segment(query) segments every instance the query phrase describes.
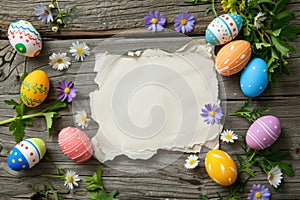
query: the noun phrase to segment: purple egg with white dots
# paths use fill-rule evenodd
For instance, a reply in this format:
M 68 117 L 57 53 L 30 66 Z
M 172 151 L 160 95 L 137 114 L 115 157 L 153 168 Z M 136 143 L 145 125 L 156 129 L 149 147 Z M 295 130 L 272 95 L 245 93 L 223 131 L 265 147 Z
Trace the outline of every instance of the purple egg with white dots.
M 259 58 L 253 58 L 247 65 L 243 70 L 241 74 L 240 81 L 240 87 L 244 95 L 251 98 L 256 97 L 263 93 L 264 91 L 267 87 L 269 81 L 268 78 L 268 68 L 267 64 L 263 59 Z
M 281 132 L 281 124 L 278 118 L 274 116 L 268 115 L 269 116 L 264 116 L 257 119 L 250 127 L 247 132 L 246 137 L 246 142 L 249 147 L 256 150 L 262 150 L 272 145 L 278 138 Z

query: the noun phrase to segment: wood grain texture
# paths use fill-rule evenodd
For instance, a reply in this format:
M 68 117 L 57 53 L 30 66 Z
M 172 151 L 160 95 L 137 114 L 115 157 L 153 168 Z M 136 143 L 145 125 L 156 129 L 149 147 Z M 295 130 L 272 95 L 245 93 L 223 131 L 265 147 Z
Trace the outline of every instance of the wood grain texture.
M 92 82 L 96 74 L 91 70 L 94 65 L 94 54 L 88 57 L 84 63 L 72 61 L 72 65 L 68 70 L 61 72 L 53 70 L 48 64 L 50 55 L 54 52 L 63 52 L 67 51 L 76 38 L 86 42 L 93 50 L 100 51 L 103 44 L 104 38 L 124 31 L 133 29 L 137 31 L 144 27 L 143 18 L 150 10 L 158 10 L 168 19 L 166 28 L 173 29 L 174 18 L 179 12 L 186 11 L 192 12 L 196 18 L 195 30 L 189 35 L 203 35 L 208 24 L 213 18 L 212 13 L 204 13 L 210 5 L 201 3 L 195 4 L 184 3 L 184 0 L 126 0 L 122 1 L 104 0 L 91 1 L 61 0 L 60 5 L 68 8 L 77 3 L 78 10 L 69 26 L 58 33 L 53 33 L 47 25 L 43 25 L 34 15 L 33 8 L 38 5 L 38 1 L 26 0 L 1 0 L 0 5 L 0 38 L 6 38 L 7 29 L 10 23 L 17 19 L 22 19 L 30 21 L 37 27 L 44 40 L 42 53 L 36 58 L 26 58 L 17 54 L 5 39 L 0 41 L 0 121 L 14 117 L 14 112 L 10 107 L 2 102 L 7 99 L 13 99 L 18 100 L 20 87 L 20 72 L 29 72 L 35 69 L 41 69 L 47 72 L 51 81 L 51 91 L 45 102 L 36 111 L 43 109 L 56 99 L 57 94 L 55 90 L 58 82 L 65 79 L 74 81 L 79 89 L 77 99 L 81 102 L 88 101 L 85 96 L 97 86 Z M 156 200 L 177 199 L 196 200 L 201 193 L 217 199 L 216 192 L 227 195 L 227 188 L 219 186 L 210 179 L 205 171 L 204 159 L 207 148 L 199 155 L 201 159 L 200 167 L 194 170 L 187 170 L 183 167 L 187 154 L 182 154 L 179 159 L 164 168 L 147 173 L 132 174 L 117 170 L 100 163 L 94 158 L 85 163 L 78 164 L 68 159 L 62 152 L 57 143 L 57 136 L 60 130 L 67 126 L 74 126 L 73 115 L 75 106 L 69 103 L 66 108 L 60 111 L 62 118 L 54 122 L 53 137 L 48 139 L 44 118 L 33 118 L 34 126 L 26 128 L 26 137 L 41 137 L 46 141 L 48 149 L 46 155 L 54 162 L 65 169 L 72 169 L 78 172 L 83 180 L 85 176 L 89 176 L 100 166 L 103 170 L 103 180 L 107 191 L 119 190 L 119 200 Z M 300 189 L 300 122 L 300 67 L 300 58 L 299 54 L 300 42 L 299 38 L 292 44 L 298 49 L 288 60 L 292 75 L 288 76 L 281 76 L 277 85 L 269 85 L 266 91 L 260 96 L 253 100 L 254 105 L 269 108 L 269 114 L 278 116 L 284 128 L 279 139 L 273 146 L 291 154 L 285 161 L 292 162 L 295 172 L 295 177 L 284 176 L 284 182 L 281 193 L 277 193 L 271 189 L 273 200 L 278 200 L 282 199 L 295 200 L 299 199 Z M 55 173 L 54 169 L 45 158 L 35 167 L 25 172 L 17 172 L 10 170 L 7 164 L 7 157 L 10 150 L 15 144 L 12 135 L 8 130 L 8 126 L 0 126 L 0 200 L 12 199 L 17 200 L 23 200 L 30 199 L 34 194 L 27 186 L 31 184 L 42 188 L 42 184 L 49 179 L 66 199 L 90 199 L 85 189 L 86 183 L 80 181 L 80 186 L 71 193 L 64 188 L 60 180 L 45 178 L 39 175 Z M 226 112 L 225 123 L 225 129 L 234 129 L 239 136 L 245 134 L 250 124 L 245 119 L 228 115 L 242 105 L 246 99 L 239 89 L 239 74 L 231 77 L 223 77 L 219 76 L 220 96 Z M 129 44 L 137 48 L 146 44 L 170 49 L 176 43 L 184 42 L 186 38 L 167 38 L 161 37 L 144 39 L 140 37 L 120 37 L 117 44 L 111 43 L 109 48 L 120 51 Z M 259 169 L 255 169 L 256 177 L 251 180 L 245 190 L 242 199 L 246 199 L 248 192 L 253 184 L 260 183 L 270 187 L 265 174 L 261 173 Z M 232 155 L 236 153 L 243 155 L 241 148 L 242 143 L 241 136 L 239 141 L 230 145 L 221 142 L 221 148 Z M 300 25 L 300 0 L 289 0 L 288 9 L 295 12 L 295 18 L 292 23 Z M 127 169 L 136 170 L 141 167 L 152 164 L 151 161 L 144 161 L 137 165 L 123 164 Z M 87 131 L 88 136 L 93 136 L 98 128 L 98 124 L 92 121 Z M 156 167 L 175 159 L 171 153 L 164 161 L 154 163 Z M 218 0 L 217 9 L 219 13 L 223 12 Z M 50 1 L 42 0 L 45 4 Z
M 116 190 L 120 191 L 119 199 L 123 200 L 144 199 L 197 199 L 200 193 L 208 195 L 216 199 L 216 191 L 226 195 L 227 189 L 217 185 L 209 179 L 204 167 L 204 160 L 206 149 L 199 155 L 201 159 L 200 167 L 195 170 L 186 170 L 183 166 L 186 154 L 181 155 L 179 159 L 166 167 L 149 173 L 133 174 L 119 171 L 100 163 L 93 158 L 86 163 L 78 164 L 71 161 L 61 152 L 57 143 L 57 135 L 64 126 L 74 126 L 72 103 L 66 108 L 59 112 L 63 117 L 54 123 L 54 133 L 52 138 L 47 137 L 44 119 L 34 119 L 34 126 L 26 128 L 26 137 L 41 137 L 46 141 L 48 148 L 46 156 L 65 169 L 72 169 L 78 172 L 82 178 L 90 175 L 100 166 L 103 170 L 103 180 L 108 191 Z M 273 146 L 292 153 L 286 160 L 293 163 L 293 167 L 296 173 L 294 177 L 284 176 L 284 184 L 281 193 L 272 192 L 272 199 L 298 199 L 300 184 L 299 178 L 300 172 L 300 139 L 299 135 L 300 127 L 299 121 L 300 117 L 299 110 L 300 104 L 299 91 L 294 89 L 299 87 L 299 55 L 294 53 L 289 60 L 293 75 L 281 77 L 279 84 L 275 86 L 271 86 L 258 98 L 253 99 L 255 105 L 270 108 L 269 113 L 279 117 L 284 128 L 279 140 Z M 53 167 L 44 159 L 34 168 L 26 172 L 16 172 L 9 169 L 6 163 L 9 150 L 15 145 L 13 138 L 7 126 L 0 126 L 0 171 L 0 184 L 1 188 L 0 199 L 30 199 L 34 193 L 27 188 L 28 184 L 39 185 L 48 179 L 39 176 L 40 174 L 55 173 Z M 61 72 L 53 70 L 48 64 L 48 58 L 51 53 L 68 49 L 74 40 L 64 40 L 62 41 L 52 41 L 44 42 L 44 49 L 38 58 L 29 58 L 23 61 L 21 56 L 16 55 L 24 67 L 19 69 L 30 71 L 37 69 L 45 70 L 48 74 L 51 81 L 51 91 L 45 103 L 38 110 L 46 106 L 56 98 L 55 88 L 58 82 L 64 79 L 75 81 L 79 88 L 93 87 L 94 72 L 90 70 L 94 63 L 94 57 L 90 56 L 82 63 L 73 61 L 71 66 L 68 70 Z M 246 132 L 249 126 L 247 121 L 239 117 L 229 116 L 229 113 L 241 106 L 246 98 L 241 93 L 238 86 L 238 76 L 230 77 L 219 77 L 220 86 L 226 88 L 219 93 L 226 108 L 225 128 L 235 130 L 240 136 Z M 11 74 L 7 80 L 1 82 L 0 102 L 6 99 L 18 99 L 19 90 L 18 71 Z M 55 186 L 66 199 L 89 199 L 85 189 L 86 183 L 80 181 L 80 187 L 70 194 L 58 180 L 51 179 Z M 252 184 L 258 183 L 268 185 L 265 175 L 256 168 L 257 176 L 250 181 L 243 196 L 245 199 Z M 221 143 L 221 148 L 232 155 L 236 153 L 243 154 L 241 147 L 242 143 L 241 139 L 237 143 L 230 145 Z M 14 112 L 7 105 L 0 103 L 0 121 L 14 116 Z M 104 41 L 102 39 L 86 39 L 85 42 L 93 49 Z M 86 133 L 92 136 L 99 127 L 96 123 L 92 121 Z M 78 99 L 84 100 L 89 91 L 79 90 Z M 146 161 L 137 166 L 125 165 L 129 169 L 135 170 L 144 165 L 151 164 Z M 144 40 L 144 44 L 155 41 L 162 46 L 166 45 L 160 39 L 154 40 Z M 125 48 L 127 42 L 136 41 L 131 38 L 121 38 Z M 2 41 L 0 47 L 8 45 L 8 41 Z M 294 42 L 296 47 L 300 47 L 299 39 Z M 167 162 L 173 159 L 171 155 L 165 158 Z M 160 165 L 164 163 L 156 163 Z
M 31 22 L 37 27 L 43 38 L 72 38 L 95 37 L 100 37 L 113 35 L 128 29 L 143 28 L 144 26 L 143 18 L 149 11 L 158 10 L 166 17 L 167 21 L 166 28 L 174 30 L 174 22 L 175 16 L 181 12 L 188 11 L 194 14 L 196 21 L 194 31 L 189 34 L 192 35 L 203 35 L 207 26 L 213 18 L 212 13 L 208 13 L 206 12 L 210 5 L 209 3 L 197 3 L 199 4 L 184 3 L 184 0 L 123 0 L 125 1 L 117 0 L 88 0 L 84 1 L 68 0 L 63 0 L 59 1 L 62 8 L 68 9 L 73 5 L 77 5 L 78 9 L 75 14 L 74 19 L 67 27 L 58 33 L 53 33 L 48 25 L 42 24 L 34 14 L 33 8 L 37 6 L 39 2 L 28 0 L 23 0 L 21 7 L 18 0 L 2 0 L 0 4 L 0 36 L 5 37 L 9 24 L 18 19 L 26 20 Z M 296 13 L 295 19 L 293 21 L 294 24 L 300 24 L 299 6 L 299 0 L 291 0 L 287 7 Z M 216 1 L 216 9 L 221 15 L 222 11 L 220 1 Z M 46 5 L 50 2 L 46 0 L 40 0 Z

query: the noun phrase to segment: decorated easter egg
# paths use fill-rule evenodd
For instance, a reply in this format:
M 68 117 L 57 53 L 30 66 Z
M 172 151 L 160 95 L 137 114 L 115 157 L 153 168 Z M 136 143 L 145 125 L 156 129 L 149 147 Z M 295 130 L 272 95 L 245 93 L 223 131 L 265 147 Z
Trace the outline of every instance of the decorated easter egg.
M 12 23 L 11 23 L 8 29 L 8 38 L 10 42 L 10 43 L 17 52 L 25 56 L 32 57 L 39 55 L 42 48 L 42 42 L 40 34 L 30 22 L 23 20 L 18 20 Z
M 248 63 L 244 69 L 241 74 L 240 81 L 240 86 L 242 91 L 245 96 L 250 97 L 256 97 L 263 93 L 263 92 L 266 88 L 268 84 L 268 72 L 267 74 L 268 68 L 266 63 L 263 59 L 259 58 L 254 58 Z
M 227 43 L 236 37 L 241 29 L 243 22 L 242 18 L 240 15 L 236 14 L 224 14 L 220 16 L 219 16 L 212 21 L 207 27 L 205 37 L 207 41 L 213 45 L 221 45 Z
M 215 181 L 217 183 L 224 186 L 228 186 L 232 184 L 236 181 L 237 175 L 237 168 L 235 163 L 233 159 L 225 152 L 221 150 L 214 149 L 209 151 L 206 155 L 205 160 L 205 167 L 207 172 L 211 179 Z
M 41 104 L 46 98 L 48 94 L 50 85 L 49 80 L 47 75 L 44 71 L 40 70 L 36 70 L 28 74 L 22 82 L 20 90 L 20 96 L 22 101 L 26 106 L 31 107 L 35 107 Z
M 218 53 L 216 57 L 215 64 L 216 69 L 221 75 L 225 76 L 229 76 L 237 73 L 243 69 L 246 66 L 250 59 L 251 55 L 251 47 L 249 42 L 242 40 L 237 40 L 231 42 L 227 44 L 223 47 L 221 49 Z
M 46 150 L 46 146 L 44 141 L 42 139 L 38 138 L 29 138 L 31 139 L 27 139 L 20 142 L 15 146 L 13 148 L 10 152 L 8 158 L 8 166 L 12 169 L 16 171 L 27 170 L 29 169 L 38 163 L 42 158 L 45 154 Z
M 274 116 L 268 115 L 269 116 L 264 116 L 257 119 L 249 128 L 246 135 L 246 142 L 250 148 L 257 150 L 261 150 L 266 148 L 272 145 L 278 138 L 281 132 L 281 124 L 278 118 Z
M 61 149 L 63 151 L 66 156 L 77 162 L 83 162 L 89 160 L 93 153 L 93 147 L 91 142 L 88 136 L 82 131 L 76 128 L 72 127 L 67 127 L 63 129 L 59 132 L 58 138 L 58 142 Z

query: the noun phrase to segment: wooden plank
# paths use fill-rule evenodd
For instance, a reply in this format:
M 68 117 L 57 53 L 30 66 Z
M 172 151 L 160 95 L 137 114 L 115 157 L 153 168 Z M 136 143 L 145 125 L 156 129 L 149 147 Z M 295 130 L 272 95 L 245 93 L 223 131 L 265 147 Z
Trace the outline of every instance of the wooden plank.
M 67 108 L 61 111 L 62 118 L 55 122 L 53 138 L 48 138 L 46 131 L 44 119 L 34 119 L 34 126 L 26 128 L 26 137 L 40 137 L 46 140 L 48 148 L 47 155 L 56 163 L 66 169 L 72 169 L 78 172 L 82 178 L 92 174 L 100 165 L 103 169 L 104 183 L 108 191 L 117 190 L 121 193 L 119 199 L 197 199 L 200 193 L 207 194 L 217 199 L 216 191 L 225 194 L 228 189 L 217 185 L 210 180 L 204 169 L 205 150 L 199 155 L 201 159 L 200 167 L 195 170 L 186 170 L 183 166 L 187 154 L 182 154 L 178 160 L 165 168 L 150 173 L 132 174 L 116 170 L 98 162 L 94 158 L 82 165 L 69 160 L 61 151 L 57 143 L 57 135 L 62 128 L 74 125 L 72 111 L 72 103 Z M 260 97 L 255 99 L 254 104 L 259 106 L 271 108 L 269 113 L 279 117 L 283 126 L 283 131 L 278 142 L 273 146 L 285 151 L 289 151 L 292 155 L 286 160 L 292 162 L 296 173 L 294 177 L 284 176 L 284 184 L 281 193 L 277 193 L 272 190 L 272 199 L 297 199 L 300 191 L 300 182 L 299 178 L 300 172 L 300 143 L 299 130 L 300 110 L 299 91 L 294 89 L 299 87 L 299 56 L 296 52 L 289 60 L 291 65 L 292 75 L 283 77 L 277 86 L 268 90 Z M 19 82 L 17 78 L 20 72 L 36 69 L 44 69 L 50 77 L 52 89 L 43 107 L 49 105 L 56 97 L 55 89 L 57 82 L 66 79 L 79 82 L 78 87 L 83 88 L 92 86 L 95 74 L 91 71 L 95 60 L 93 56 L 88 56 L 83 65 L 88 67 L 82 72 L 78 73 L 82 63 L 78 62 L 73 62 L 71 67 L 67 71 L 59 72 L 50 68 L 48 59 L 52 52 L 67 51 L 74 40 L 65 40 L 61 41 L 50 41 L 44 42 L 44 50 L 38 58 L 25 58 L 17 55 L 12 64 L 7 64 L 9 69 L 14 69 L 10 76 L 0 84 L 0 120 L 15 116 L 11 108 L 2 102 L 6 99 L 18 99 L 19 93 Z M 38 176 L 42 174 L 55 173 L 54 168 L 44 159 L 34 168 L 29 171 L 20 173 L 10 170 L 6 164 L 9 151 L 15 144 L 7 126 L 0 126 L 0 133 L 0 199 L 30 199 L 33 193 L 27 188 L 28 183 L 38 185 L 48 179 Z M 219 79 L 226 89 L 219 94 L 223 99 L 227 114 L 224 128 L 233 129 L 240 135 L 245 133 L 249 126 L 247 121 L 238 117 L 228 116 L 228 114 L 241 106 L 246 98 L 239 92 L 238 83 L 238 76 Z M 70 195 L 58 180 L 53 180 L 55 187 L 59 188 L 67 199 L 88 199 L 84 182 L 80 182 L 80 186 Z M 250 181 L 243 195 L 243 199 L 245 199 L 252 184 L 257 183 L 269 185 L 264 174 L 257 172 L 257 176 Z M 221 143 L 221 148 L 231 154 L 238 153 L 242 154 L 241 147 L 242 141 L 230 145 Z M 96 46 L 104 40 L 98 39 L 83 40 L 92 48 Z M 99 126 L 92 121 L 87 132 L 91 137 Z M 151 163 L 145 161 L 138 165 L 125 165 L 131 169 L 135 169 Z M 154 163 L 158 165 L 162 165 L 174 158 L 170 155 L 161 163 Z M 149 43 L 154 42 L 163 46 L 162 39 L 151 39 Z M 126 40 L 133 42 L 137 40 L 123 38 L 123 46 L 127 45 Z M 1 41 L 0 48 L 7 45 L 8 41 Z M 82 96 L 87 95 L 87 91 L 80 90 Z M 298 39 L 294 44 L 299 48 L 300 40 Z M 21 68 L 13 68 L 20 63 Z M 11 49 L 0 52 L 2 53 L 12 51 Z
M 9 24 L 17 19 L 21 19 L 30 21 L 36 26 L 43 37 L 56 38 L 78 38 L 87 37 L 85 38 L 114 35 L 124 30 L 139 28 L 144 28 L 143 18 L 149 11 L 158 10 L 167 18 L 166 28 L 174 30 L 174 22 L 175 16 L 181 12 L 190 11 L 195 17 L 196 21 L 194 31 L 189 35 L 203 35 L 206 28 L 209 23 L 213 18 L 212 12 L 206 14 L 206 12 L 210 5 L 209 3 L 200 3 L 196 4 L 188 3 L 184 3 L 184 0 L 142 0 L 144 1 L 132 0 L 117 1 L 111 0 L 83 1 L 70 0 L 68 1 L 65 0 L 59 1 L 62 8 L 69 8 L 73 5 L 77 4 L 78 8 L 74 16 L 74 20 L 64 29 L 59 33 L 53 33 L 48 25 L 42 24 L 34 14 L 33 8 L 38 6 L 38 2 L 32 1 L 22 1 L 22 7 L 18 0 L 2 0 L 0 4 L 0 37 L 5 37 Z M 294 24 L 300 24 L 299 7 L 299 0 L 291 0 L 288 5 L 288 8 L 296 13 Z M 222 14 L 222 9 L 219 1 L 218 0 L 216 6 L 218 13 Z M 46 6 L 50 1 L 42 0 Z

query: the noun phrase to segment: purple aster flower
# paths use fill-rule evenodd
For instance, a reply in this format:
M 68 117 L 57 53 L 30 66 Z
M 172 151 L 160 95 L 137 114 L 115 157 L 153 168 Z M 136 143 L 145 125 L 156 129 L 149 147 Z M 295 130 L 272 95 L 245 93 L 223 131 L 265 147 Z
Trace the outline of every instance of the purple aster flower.
M 35 12 L 35 15 L 39 17 L 37 18 L 42 21 L 42 22 L 46 24 L 47 23 L 49 23 L 53 21 L 53 17 L 51 11 L 45 6 L 44 6 L 42 2 L 40 2 L 40 6 L 38 6 L 34 8 Z
M 174 26 L 176 31 L 184 33 L 189 32 L 193 30 L 195 21 L 193 16 L 192 13 L 187 12 L 183 12 L 175 16 L 175 21 Z
M 270 199 L 271 194 L 268 188 L 264 186 L 259 184 L 257 185 L 254 184 L 251 190 L 250 189 L 250 194 L 248 196 L 248 200 L 269 200 L 269 197 Z
M 220 119 L 221 119 L 223 115 L 222 110 L 218 105 L 206 104 L 205 107 L 205 109 L 202 109 L 202 111 L 201 116 L 207 118 L 203 121 L 206 122 L 208 124 L 212 124 L 212 125 L 216 122 L 218 124 L 220 123 Z
M 76 89 L 73 82 L 69 82 L 66 80 L 62 81 L 64 82 L 58 82 L 57 89 L 58 95 L 58 99 L 62 100 L 60 101 L 65 101 L 67 98 L 67 102 L 71 102 L 72 100 L 76 95 L 77 87 Z
M 163 27 L 166 21 L 166 18 L 162 15 L 161 15 L 159 11 L 153 11 L 155 12 L 150 11 L 144 18 L 144 22 L 148 30 L 152 30 L 153 32 L 157 31 L 158 32 L 162 31 L 165 28 Z

